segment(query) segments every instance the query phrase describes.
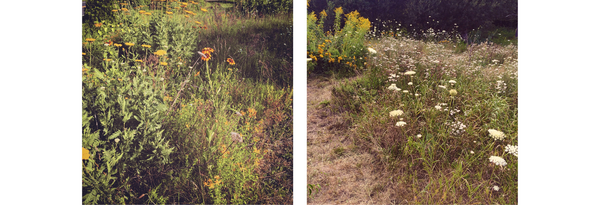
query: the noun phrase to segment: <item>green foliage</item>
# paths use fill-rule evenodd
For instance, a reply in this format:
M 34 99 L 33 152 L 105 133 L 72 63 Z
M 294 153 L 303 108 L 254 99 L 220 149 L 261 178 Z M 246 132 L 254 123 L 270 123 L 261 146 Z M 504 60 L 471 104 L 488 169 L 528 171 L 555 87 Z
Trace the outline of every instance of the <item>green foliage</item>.
M 283 13 L 287 13 L 292 12 L 293 8 L 293 0 L 270 0 L 272 1 L 266 0 L 241 0 L 238 4 L 240 11 L 248 13 L 257 12 L 263 14 Z
M 84 15 L 82 19 L 83 23 L 83 29 L 84 33 L 90 33 L 93 29 L 94 23 L 98 23 L 103 21 L 112 23 L 116 21 L 116 17 L 115 12 L 111 11 L 117 9 L 121 9 L 115 5 L 119 2 L 116 0 L 107 0 L 109 1 L 101 0 L 86 0 L 86 7 L 84 10 Z

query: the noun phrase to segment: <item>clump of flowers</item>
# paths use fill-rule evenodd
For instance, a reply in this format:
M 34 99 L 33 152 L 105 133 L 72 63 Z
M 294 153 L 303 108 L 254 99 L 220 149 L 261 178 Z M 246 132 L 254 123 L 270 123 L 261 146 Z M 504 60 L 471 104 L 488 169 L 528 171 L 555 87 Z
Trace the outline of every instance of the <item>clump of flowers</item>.
M 142 47 L 148 48 L 152 48 L 151 47 L 150 45 L 142 44 Z
M 465 125 L 459 121 L 455 121 L 455 122 L 449 124 L 449 125 L 451 129 L 451 134 L 455 135 L 459 135 L 465 132 L 464 128 L 466 128 L 466 125 Z
M 202 55 L 201 60 L 206 61 L 210 60 L 211 58 L 211 53 L 214 52 L 214 49 L 210 48 L 203 48 L 201 52 Z
M 414 71 L 407 71 L 403 74 L 406 75 L 413 75 L 417 73 Z
M 507 88 L 507 84 L 504 81 L 500 80 L 498 81 L 497 82 L 496 87 L 495 87 L 497 91 L 497 93 L 505 93 Z
M 515 146 L 508 144 L 505 148 L 505 152 L 509 152 L 507 153 L 512 154 L 516 157 L 518 157 L 518 146 L 514 145 Z
M 489 129 L 488 131 L 490 136 L 496 140 L 502 140 L 506 137 L 504 133 L 500 131 L 493 129 Z
M 125 45 L 129 46 L 133 46 L 134 44 L 135 43 L 130 43 L 126 42 Z
M 372 48 L 369 47 L 368 50 L 370 53 L 375 54 L 378 52 Z
M 400 116 L 404 113 L 403 112 L 402 110 L 393 110 L 395 111 L 391 111 L 389 115 L 391 116 L 389 117 L 393 117 Z
M 499 166 L 506 166 L 507 164 L 505 160 L 501 157 L 495 156 L 491 156 L 489 159 L 489 161 Z

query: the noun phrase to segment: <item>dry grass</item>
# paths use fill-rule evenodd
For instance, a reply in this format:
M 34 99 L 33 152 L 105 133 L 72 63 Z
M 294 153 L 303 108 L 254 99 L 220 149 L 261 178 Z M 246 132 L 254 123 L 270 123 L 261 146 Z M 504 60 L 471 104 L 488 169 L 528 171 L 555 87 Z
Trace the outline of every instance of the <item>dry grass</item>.
M 309 204 L 337 203 L 364 204 L 402 203 L 393 199 L 395 199 L 393 190 L 397 188 L 391 182 L 389 174 L 381 171 L 385 169 L 376 157 L 367 150 L 359 149 L 353 140 L 354 128 L 349 128 L 345 118 L 338 113 L 332 113 L 326 103 L 330 100 L 332 87 L 338 85 L 340 81 L 321 76 L 312 76 L 308 83 L 308 151 L 308 184 L 321 185 L 321 190 L 308 200 Z M 355 77 L 349 80 L 354 80 L 359 77 Z

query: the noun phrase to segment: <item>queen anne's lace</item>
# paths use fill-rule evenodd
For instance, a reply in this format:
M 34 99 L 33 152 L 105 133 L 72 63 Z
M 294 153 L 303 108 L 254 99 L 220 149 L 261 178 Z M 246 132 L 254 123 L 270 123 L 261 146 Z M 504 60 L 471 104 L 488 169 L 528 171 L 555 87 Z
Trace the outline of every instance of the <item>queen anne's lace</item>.
M 491 162 L 499 166 L 505 166 L 507 165 L 506 161 L 502 158 L 497 156 L 492 156 L 489 158 L 490 162 Z

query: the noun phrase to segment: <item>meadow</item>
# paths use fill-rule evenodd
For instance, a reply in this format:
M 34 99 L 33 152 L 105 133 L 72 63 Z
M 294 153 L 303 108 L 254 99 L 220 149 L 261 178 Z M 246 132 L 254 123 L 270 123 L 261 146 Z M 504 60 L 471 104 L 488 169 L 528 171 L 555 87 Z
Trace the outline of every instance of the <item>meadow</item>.
M 344 194 L 348 196 L 364 195 L 364 201 L 353 201 L 357 203 L 446 204 L 457 203 L 518 204 L 518 45 L 513 31 L 499 28 L 491 32 L 474 31 L 470 33 L 471 41 L 467 43 L 456 33 L 431 29 L 423 33 L 417 34 L 389 26 L 376 32 L 366 24 L 370 21 L 350 12 L 345 12 L 346 21 L 364 22 L 366 29 L 347 29 L 348 26 L 361 25 L 346 22 L 343 30 L 339 29 L 336 10 L 336 25 L 332 31 L 320 31 L 319 23 L 321 18 L 328 18 L 326 13 L 309 14 L 309 49 L 307 58 L 309 69 L 309 79 L 322 78 L 340 82 L 331 89 L 331 97 L 322 101 L 311 109 L 340 116 L 340 120 L 327 127 L 334 136 L 327 141 L 339 141 L 350 139 L 350 143 L 339 143 L 334 146 L 325 146 L 319 141 L 309 141 L 309 151 L 312 144 L 331 149 L 320 153 L 309 153 L 308 187 L 309 203 L 322 203 L 321 198 L 341 198 L 340 193 L 335 191 L 348 185 L 360 190 Z M 350 185 L 334 180 L 336 172 L 324 173 L 322 164 L 343 163 L 340 173 L 366 173 L 370 175 L 380 175 L 386 183 L 363 188 L 360 184 Z M 372 161 L 356 161 L 352 164 L 350 159 L 360 158 L 365 152 L 374 157 Z M 358 175 L 347 179 L 361 178 L 364 184 L 370 176 Z M 364 172 L 364 166 L 372 166 L 373 172 Z M 355 34 L 352 42 L 344 39 Z M 337 53 L 353 53 L 341 57 Z M 387 197 L 383 200 L 371 200 L 380 197 Z
M 292 203 L 292 100 L 292 13 L 278 12 L 266 14 L 254 11 L 240 11 L 237 6 L 222 3 L 166 1 L 125 1 L 101 6 L 108 7 L 115 20 L 99 20 L 82 25 L 82 203 L 87 204 L 193 203 L 212 204 L 251 203 Z M 97 2 L 87 1 L 88 9 L 96 8 Z

